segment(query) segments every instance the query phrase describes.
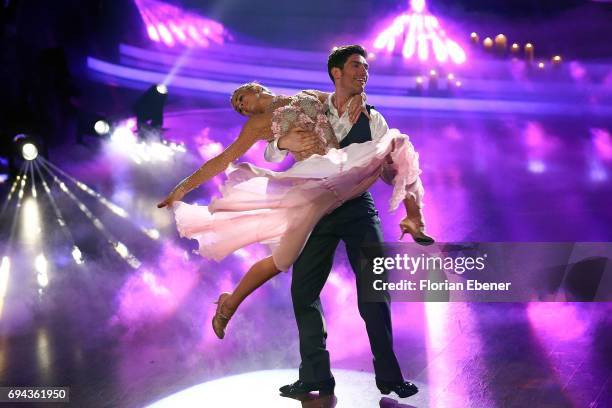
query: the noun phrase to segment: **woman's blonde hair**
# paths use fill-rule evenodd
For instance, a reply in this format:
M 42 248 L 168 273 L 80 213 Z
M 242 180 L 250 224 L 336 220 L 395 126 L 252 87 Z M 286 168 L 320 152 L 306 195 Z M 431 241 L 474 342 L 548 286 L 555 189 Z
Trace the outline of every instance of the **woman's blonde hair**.
M 230 98 L 230 102 L 233 108 L 239 113 L 240 113 L 237 107 L 236 99 L 239 94 L 246 91 L 256 92 L 254 93 L 265 92 L 272 93 L 268 88 L 262 85 L 255 81 L 246 83 L 240 86 L 234 90 Z

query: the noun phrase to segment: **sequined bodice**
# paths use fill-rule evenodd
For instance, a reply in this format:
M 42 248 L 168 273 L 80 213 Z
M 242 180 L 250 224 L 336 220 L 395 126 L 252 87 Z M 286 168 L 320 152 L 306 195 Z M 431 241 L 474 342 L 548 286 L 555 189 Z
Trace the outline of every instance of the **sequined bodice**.
M 324 155 L 329 148 L 338 148 L 338 142 L 331 126 L 325 114 L 325 107 L 315 96 L 305 92 L 301 92 L 291 98 L 289 103 L 274 110 L 272 118 L 272 134 L 274 139 L 284 136 L 293 128 L 297 126 L 307 130 L 310 130 L 321 137 L 326 142 L 304 152 L 293 153 L 295 160 L 299 161 L 307 158 L 314 154 Z

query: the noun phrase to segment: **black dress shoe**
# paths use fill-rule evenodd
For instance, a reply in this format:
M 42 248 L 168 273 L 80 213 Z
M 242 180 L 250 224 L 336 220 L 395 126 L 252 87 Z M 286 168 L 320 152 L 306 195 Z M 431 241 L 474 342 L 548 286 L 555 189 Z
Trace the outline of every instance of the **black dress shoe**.
M 335 381 L 333 377 L 326 381 L 312 383 L 299 380 L 292 384 L 286 385 L 279 388 L 279 390 L 283 396 L 296 396 L 301 394 L 305 394 L 314 391 L 319 391 L 319 395 L 333 395 L 335 386 Z
M 399 382 L 392 382 L 378 381 L 377 379 L 376 383 L 378 388 L 382 394 L 389 394 L 390 392 L 394 392 L 401 398 L 405 398 L 417 394 L 418 390 L 417 386 L 412 383 L 407 381 Z

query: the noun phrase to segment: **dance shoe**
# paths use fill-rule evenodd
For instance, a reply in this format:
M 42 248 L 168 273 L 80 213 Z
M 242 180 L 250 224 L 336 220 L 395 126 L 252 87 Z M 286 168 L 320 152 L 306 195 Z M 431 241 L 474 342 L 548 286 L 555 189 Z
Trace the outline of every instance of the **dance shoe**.
M 319 396 L 328 395 L 334 395 L 335 381 L 333 377 L 330 379 L 325 381 L 313 383 L 305 382 L 299 380 L 292 384 L 286 385 L 279 388 L 279 390 L 283 396 L 290 397 L 308 393 L 314 391 L 319 391 Z
M 395 392 L 400 398 L 405 398 L 413 395 L 418 392 L 418 387 L 412 383 L 408 381 L 396 382 L 390 382 L 376 380 L 377 386 L 381 393 L 387 395 L 391 392 Z
M 400 238 L 401 241 L 406 233 L 410 234 L 415 242 L 421 245 L 427 246 L 432 244 L 436 241 L 431 237 L 425 234 L 424 230 L 425 226 L 421 219 L 411 219 L 407 217 L 400 222 L 400 227 L 402 234 Z
M 230 309 L 228 306 L 224 305 L 225 300 L 230 296 L 231 293 L 225 292 L 221 294 L 216 302 L 214 302 L 217 306 L 215 314 L 212 320 L 212 324 L 213 330 L 219 339 L 223 339 L 225 335 L 225 329 L 235 310 Z

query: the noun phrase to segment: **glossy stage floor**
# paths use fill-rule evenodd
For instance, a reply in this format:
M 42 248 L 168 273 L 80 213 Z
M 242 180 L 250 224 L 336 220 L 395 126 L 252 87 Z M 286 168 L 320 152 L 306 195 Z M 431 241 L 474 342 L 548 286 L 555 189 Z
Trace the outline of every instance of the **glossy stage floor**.
M 72 406 L 85 407 L 247 407 L 606 407 L 612 405 L 612 308 L 609 303 L 393 303 L 395 348 L 405 376 L 419 385 L 420 393 L 404 400 L 380 395 L 375 387 L 365 329 L 357 311 L 355 283 L 342 248 L 338 249 L 334 268 L 322 296 L 329 333 L 328 344 L 338 385 L 335 399 L 300 401 L 279 397 L 277 388 L 296 379 L 299 356 L 296 330 L 289 293 L 291 274 L 282 274 L 248 298 L 231 323 L 225 341 L 217 340 L 209 327 L 217 294 L 232 287 L 251 262 L 267 253 L 262 246 L 240 251 L 218 264 L 193 255 L 194 243 L 178 238 L 170 213 L 154 206 L 174 184 L 226 145 L 237 133 L 242 119 L 228 108 L 202 110 L 169 110 L 165 123 L 167 140 L 185 143 L 185 152 L 162 145 L 141 151 L 126 138 L 101 143 L 88 139 L 88 146 L 71 146 L 51 151 L 50 165 L 40 165 L 30 175 L 39 181 L 35 198 L 27 181 L 21 207 L 17 213 L 15 194 L 2 217 L 1 241 L 11 265 L 3 264 L 0 299 L 0 382 L 2 386 L 70 385 Z M 384 112 L 390 125 L 409 134 L 421 156 L 429 231 L 441 241 L 612 241 L 612 145 L 610 121 L 600 117 L 591 121 L 551 115 Z M 387 213 L 388 187 L 380 182 L 373 189 L 388 242 L 397 240 L 400 213 Z M 188 196 L 191 201 L 208 202 L 221 177 Z M 258 145 L 245 159 L 263 165 L 263 145 Z M 56 212 L 40 181 L 42 176 L 48 181 Z M 0 186 L 4 197 L 10 188 L 6 181 Z M 85 184 L 75 184 L 67 175 Z

